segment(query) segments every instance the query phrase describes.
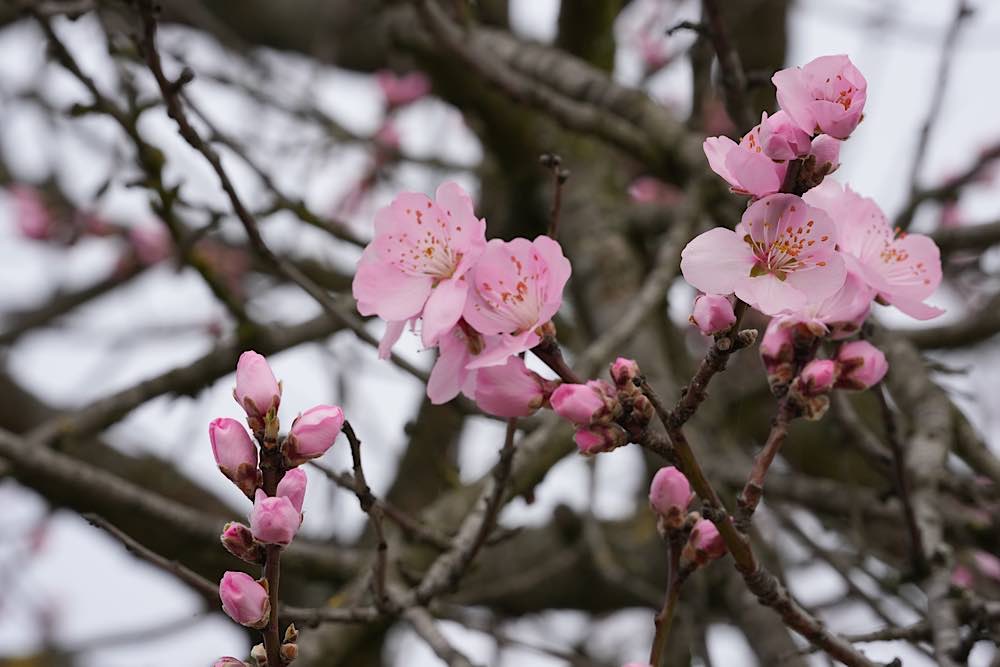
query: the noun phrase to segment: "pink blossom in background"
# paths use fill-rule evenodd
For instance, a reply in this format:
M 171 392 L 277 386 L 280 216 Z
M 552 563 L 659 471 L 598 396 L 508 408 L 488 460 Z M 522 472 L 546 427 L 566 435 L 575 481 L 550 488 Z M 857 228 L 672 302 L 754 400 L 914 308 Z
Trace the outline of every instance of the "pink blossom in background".
M 292 466 L 300 465 L 306 461 L 320 457 L 331 447 L 341 431 L 345 420 L 342 409 L 338 406 L 317 405 L 300 414 L 293 422 L 288 436 L 282 446 L 282 451 L 288 464 Z
M 246 663 L 241 660 L 231 657 L 227 656 L 218 659 L 213 665 L 212 667 L 245 667 Z
M 727 330 L 737 321 L 732 304 L 726 296 L 704 294 L 696 297 L 689 321 L 693 324 L 705 335 L 713 335 Z
M 739 194 L 762 197 L 779 191 L 787 170 L 787 162 L 776 162 L 763 153 L 763 148 L 760 143 L 760 125 L 757 125 L 744 135 L 738 144 L 726 136 L 710 137 L 704 140 L 703 148 L 711 169 L 730 184 L 732 191 Z
M 973 576 L 971 570 L 967 567 L 963 565 L 957 565 L 952 572 L 950 580 L 951 584 L 959 588 L 971 589 L 973 585 Z
M 162 223 L 149 223 L 130 228 L 128 234 L 129 241 L 138 259 L 145 265 L 153 265 L 170 257 L 173 245 L 169 232 Z
M 846 274 L 843 261 L 836 251 L 837 235 L 835 225 L 823 211 L 807 204 L 801 198 L 787 194 L 775 194 L 759 200 L 750 205 L 736 229 L 715 228 L 696 237 L 682 251 L 681 270 L 688 283 L 707 294 L 725 295 L 734 293 L 741 299 L 766 314 L 773 315 L 789 309 L 797 310 L 833 295 L 843 286 Z
M 895 235 L 887 218 L 875 202 L 830 179 L 826 179 L 822 184 L 806 193 L 805 200 L 814 206 L 824 209 L 837 223 L 839 248 L 850 270 L 862 278 L 883 299 L 911 317 L 923 320 L 939 316 L 944 310 L 923 303 L 937 288 L 942 278 L 940 253 L 933 240 L 922 234 L 904 234 Z
M 811 136 L 796 125 L 785 111 L 779 111 L 769 117 L 767 112 L 763 112 L 759 128 L 758 138 L 763 154 L 774 160 L 789 160 L 804 157 L 812 150 Z
M 456 324 L 465 307 L 469 289 L 466 275 L 486 249 L 485 220 L 475 218 L 471 197 L 455 182 L 446 182 L 439 187 L 434 201 L 420 193 L 404 193 L 397 196 L 390 205 L 379 210 L 375 218 L 375 237 L 362 254 L 353 283 L 353 291 L 361 315 L 377 315 L 386 321 L 398 323 L 422 316 L 422 341 L 428 348 Z
M 839 348 L 836 358 L 840 365 L 840 373 L 836 386 L 841 388 L 861 390 L 866 389 L 881 381 L 890 368 L 883 352 L 867 341 L 859 340 L 844 344 Z
M 280 401 L 281 389 L 265 357 L 251 350 L 243 352 L 239 358 L 236 371 L 236 385 L 234 391 L 234 397 L 239 405 L 245 409 L 249 417 L 263 417 L 272 408 L 276 410 Z
M 821 301 L 809 304 L 800 310 L 787 310 L 778 315 L 776 319 L 778 324 L 783 327 L 804 326 L 814 336 L 829 336 L 835 340 L 849 336 L 857 332 L 869 314 L 875 293 L 865 282 L 854 273 L 848 272 L 843 286 L 834 294 Z
M 230 571 L 224 574 L 220 582 L 220 597 L 225 613 L 238 623 L 248 627 L 259 628 L 266 625 L 270 612 L 270 606 L 266 589 L 246 573 Z
M 632 200 L 638 203 L 654 203 L 662 205 L 673 205 L 679 203 L 683 198 L 683 193 L 680 189 L 673 185 L 651 176 L 642 176 L 635 179 L 628 187 L 628 193 Z
M 972 557 L 977 570 L 983 575 L 996 581 L 1000 582 L 1000 558 L 992 554 L 982 550 L 974 550 Z
M 867 81 L 846 55 L 820 56 L 803 67 L 787 68 L 774 74 L 772 80 L 777 90 L 777 99 L 780 106 L 800 128 L 811 135 L 822 132 L 838 139 L 846 139 L 861 121 L 866 100 Z
M 471 291 L 463 315 L 464 319 L 477 331 L 486 336 L 498 336 L 499 344 L 493 349 L 485 350 L 470 362 L 470 369 L 503 363 L 507 357 L 528 350 L 540 341 L 539 328 L 550 321 L 561 305 L 563 289 L 571 273 L 571 267 L 557 242 L 546 236 L 540 236 L 532 241 L 522 238 L 505 241 L 494 239 L 489 242 L 485 251 L 470 273 Z
M 288 497 L 270 497 L 261 489 L 257 489 L 252 510 L 249 516 L 250 528 L 255 540 L 263 544 L 272 544 L 286 546 L 291 543 L 302 521 L 301 515 Z
M 276 497 L 287 497 L 297 512 L 301 513 L 307 484 L 307 476 L 305 472 L 302 468 L 296 467 L 286 472 L 276 488 Z
M 46 240 L 53 237 L 55 222 L 40 190 L 29 185 L 14 185 L 7 190 L 13 199 L 14 211 L 14 216 L 19 233 L 26 238 L 36 240 Z
M 481 368 L 476 373 L 475 402 L 486 413 L 501 417 L 525 417 L 534 413 L 546 402 L 556 383 L 546 380 L 536 373 L 527 368 L 523 360 L 517 356 L 510 356 L 505 364 Z
M 411 72 L 400 76 L 389 70 L 381 70 L 375 73 L 376 82 L 381 90 L 389 107 L 393 108 L 406 105 L 418 100 L 430 93 L 431 85 L 430 79 L 424 74 L 420 72 Z
M 940 210 L 939 227 L 944 228 L 953 228 L 962 226 L 963 216 L 959 203 L 956 201 L 952 200 L 946 202 L 942 205 Z

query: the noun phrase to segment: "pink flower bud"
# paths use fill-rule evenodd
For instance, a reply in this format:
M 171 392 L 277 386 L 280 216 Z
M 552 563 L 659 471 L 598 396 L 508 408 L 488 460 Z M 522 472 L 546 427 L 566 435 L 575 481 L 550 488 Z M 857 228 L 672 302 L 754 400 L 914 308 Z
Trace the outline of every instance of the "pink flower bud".
M 236 386 L 234 392 L 234 396 L 239 405 L 247 412 L 248 417 L 263 419 L 271 409 L 277 410 L 280 401 L 281 389 L 273 374 L 272 370 L 263 356 L 251 350 L 243 352 L 238 361 L 236 372 Z
M 256 447 L 243 426 L 232 418 L 218 418 L 209 423 L 209 434 L 213 455 L 220 471 L 251 498 L 259 483 L 258 456 Z
M 26 238 L 36 240 L 46 240 L 53 237 L 55 230 L 55 222 L 41 192 L 34 187 L 23 185 L 15 185 L 8 190 L 13 199 L 15 211 L 15 217 L 19 232 Z
M 129 239 L 136 256 L 143 264 L 149 266 L 168 258 L 172 251 L 172 241 L 168 230 L 160 223 L 152 222 L 129 229 Z
M 759 139 L 763 153 L 768 157 L 774 160 L 790 160 L 805 156 L 810 152 L 811 145 L 810 136 L 795 124 L 785 111 L 779 111 L 769 117 L 765 111 L 761 119 Z
M 267 624 L 270 612 L 270 605 L 266 588 L 244 572 L 227 571 L 223 576 L 220 583 L 220 596 L 223 608 L 227 615 L 239 624 L 254 628 L 262 628 Z
M 797 390 L 804 396 L 811 397 L 828 393 L 834 386 L 837 376 L 838 369 L 835 361 L 827 359 L 817 359 L 809 362 L 803 369 L 796 384 Z
M 846 139 L 861 121 L 866 100 L 866 80 L 846 55 L 834 55 L 817 58 L 801 68 L 795 67 L 779 71 L 772 77 L 779 105 L 801 129 L 811 134 L 823 132 L 839 139 Z
M 340 433 L 344 423 L 344 415 L 342 409 L 337 406 L 318 405 L 305 411 L 294 420 L 289 434 L 282 446 L 282 451 L 289 466 L 296 466 L 321 456 L 331 447 Z
M 622 357 L 618 357 L 611 365 L 610 370 L 610 374 L 616 385 L 620 388 L 634 385 L 634 379 L 641 376 L 641 372 L 636 361 Z
M 840 365 L 840 376 L 835 385 L 839 388 L 864 390 L 879 382 L 884 377 L 888 370 L 888 363 L 883 352 L 867 341 L 859 340 L 842 345 L 837 354 L 837 360 Z
M 612 415 L 617 404 L 616 393 L 613 387 L 601 380 L 592 380 L 584 384 L 563 383 L 551 394 L 550 401 L 552 408 L 558 415 L 579 426 L 586 426 L 600 422 L 607 422 Z
M 608 424 L 595 424 L 589 427 L 577 429 L 574 434 L 574 441 L 577 445 L 580 454 L 587 456 L 610 451 L 628 443 L 628 435 L 622 427 L 615 423 Z
M 701 332 L 706 335 L 713 335 L 727 330 L 737 321 L 732 304 L 725 296 L 709 294 L 701 294 L 695 300 L 692 313 L 689 320 L 692 324 L 696 325 Z
M 676 187 L 654 177 L 648 176 L 641 176 L 633 181 L 628 187 L 627 191 L 632 200 L 641 204 L 655 203 L 661 205 L 672 205 L 678 203 L 683 197 L 683 193 Z
M 682 559 L 687 562 L 698 566 L 702 566 L 713 560 L 720 558 L 726 553 L 726 546 L 715 525 L 707 519 L 700 519 L 694 524 L 687 544 L 682 553 Z
M 683 524 L 687 509 L 693 497 L 690 485 L 685 475 L 673 466 L 662 467 L 655 475 L 650 485 L 649 498 L 650 506 L 667 521 L 671 528 L 678 528 Z
M 229 522 L 225 526 L 220 538 L 225 549 L 233 555 L 249 563 L 259 563 L 263 561 L 264 551 L 261 545 L 255 541 L 249 527 L 237 522 Z
M 478 406 L 486 413 L 501 417 L 526 417 L 537 411 L 545 402 L 557 383 L 547 381 L 526 367 L 524 362 L 519 356 L 510 356 L 504 365 L 486 367 L 479 370 L 476 376 L 475 399 Z
M 255 540 L 264 544 L 274 544 L 286 546 L 292 541 L 301 523 L 301 515 L 288 497 L 268 497 L 262 489 L 258 489 L 254 501 L 254 505 L 249 517 L 251 530 Z
M 778 319 L 772 319 L 769 323 L 761 340 L 759 349 L 763 363 L 769 372 L 779 364 L 790 363 L 794 360 L 794 341 L 792 328 L 781 326 Z
M 212 667 L 245 667 L 246 663 L 236 658 L 227 656 L 218 659 L 214 662 Z
M 834 172 L 839 168 L 840 164 L 839 158 L 842 141 L 825 134 L 821 134 L 813 139 L 811 144 L 810 155 L 814 156 L 816 168 L 821 168 L 827 164 L 831 165 L 827 174 Z
M 307 484 L 307 476 L 304 470 L 300 468 L 294 468 L 287 471 L 277 486 L 276 493 L 277 497 L 287 497 L 291 502 L 296 511 L 301 513 Z
M 413 72 L 400 76 L 389 70 L 381 70 L 375 74 L 377 84 L 381 89 L 389 107 L 397 107 L 411 103 L 423 97 L 429 93 L 431 85 L 426 75 L 420 72 Z

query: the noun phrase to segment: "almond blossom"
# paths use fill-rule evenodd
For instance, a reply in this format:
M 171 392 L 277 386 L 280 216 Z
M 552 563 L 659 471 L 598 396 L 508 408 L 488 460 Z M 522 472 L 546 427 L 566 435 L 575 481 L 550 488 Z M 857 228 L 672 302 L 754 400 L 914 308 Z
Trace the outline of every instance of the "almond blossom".
M 837 222 L 839 247 L 849 269 L 863 279 L 884 300 L 915 319 L 926 320 L 940 315 L 944 310 L 923 303 L 937 288 L 942 278 L 939 250 L 931 238 L 920 234 L 894 233 L 887 218 L 875 202 L 854 192 L 851 188 L 829 179 L 805 194 L 805 201 L 824 210 Z
M 379 210 L 375 218 L 375 237 L 362 254 L 353 283 L 353 291 L 361 315 L 377 315 L 391 324 L 386 334 L 398 336 L 406 320 L 422 316 L 422 339 L 425 346 L 433 346 L 441 336 L 455 325 L 462 313 L 470 289 L 465 276 L 485 249 L 485 220 L 475 218 L 471 199 L 457 183 L 447 182 L 438 187 L 434 202 L 424 194 L 404 193 L 397 196 L 390 205 Z
M 793 195 L 775 194 L 755 202 L 747 209 L 735 231 L 719 227 L 708 231 L 693 239 L 682 251 L 681 270 L 688 283 L 707 294 L 734 294 L 767 315 L 774 315 L 783 311 L 800 309 L 835 294 L 845 282 L 844 262 L 836 251 L 836 227 L 824 212 Z
M 462 316 L 476 331 L 487 336 L 499 336 L 498 345 L 491 350 L 485 350 L 469 363 L 469 369 L 502 364 L 509 356 L 528 350 L 540 341 L 539 328 L 550 321 L 561 305 L 563 289 L 571 273 L 570 262 L 564 257 L 560 244 L 545 235 L 531 241 L 521 238 L 505 241 L 494 239 L 489 242 L 485 251 L 471 272 L 470 280 L 474 285 Z
M 757 125 L 745 134 L 738 144 L 728 137 L 723 136 L 706 138 L 703 144 L 703 149 L 713 171 L 729 183 L 734 193 L 759 197 L 778 192 L 781 187 L 787 168 L 787 162 L 776 162 L 764 154 L 760 139 L 761 125 Z
M 839 139 L 846 139 L 861 121 L 866 100 L 867 81 L 846 55 L 831 55 L 817 58 L 804 66 L 788 68 L 775 73 L 772 80 L 777 90 L 776 94 L 779 105 L 801 129 L 811 135 L 823 133 Z

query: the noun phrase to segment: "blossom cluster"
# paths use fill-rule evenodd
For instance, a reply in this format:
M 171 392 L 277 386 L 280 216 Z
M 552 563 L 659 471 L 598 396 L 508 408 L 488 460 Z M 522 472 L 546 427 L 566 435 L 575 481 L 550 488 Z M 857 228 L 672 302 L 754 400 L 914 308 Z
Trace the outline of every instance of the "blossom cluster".
M 220 539 L 226 550 L 244 562 L 255 565 L 264 565 L 269 547 L 276 550 L 289 546 L 301 525 L 307 477 L 300 465 L 323 454 L 332 446 L 344 425 L 344 416 L 340 406 L 318 405 L 303 412 L 294 420 L 287 436 L 280 440 L 278 413 L 282 390 L 265 358 L 256 352 L 246 351 L 240 357 L 237 365 L 234 398 L 245 412 L 251 434 L 234 418 L 218 418 L 209 423 L 209 437 L 213 455 L 220 471 L 253 502 L 247 525 L 239 522 L 226 523 Z M 227 571 L 222 578 L 219 590 L 223 609 L 236 623 L 253 628 L 264 628 L 270 620 L 271 600 L 266 579 L 255 579 L 242 571 Z M 224 658 L 215 664 L 245 664 L 233 658 Z M 287 653 L 294 653 L 294 642 L 287 642 L 281 649 Z

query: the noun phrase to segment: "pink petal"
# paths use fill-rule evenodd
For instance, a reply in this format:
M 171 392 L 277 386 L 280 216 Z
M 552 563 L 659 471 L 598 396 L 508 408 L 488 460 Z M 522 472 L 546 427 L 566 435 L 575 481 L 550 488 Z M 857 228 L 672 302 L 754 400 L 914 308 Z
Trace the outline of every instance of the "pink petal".
M 454 398 L 466 383 L 468 372 L 465 368 L 469 358 L 469 353 L 464 337 L 459 337 L 453 334 L 446 334 L 441 339 L 438 358 L 431 372 L 427 387 L 427 394 L 433 404 L 442 404 Z
M 455 325 L 461 316 L 468 294 L 468 282 L 464 279 L 457 280 L 452 279 L 442 281 L 432 289 L 430 296 L 427 300 L 423 310 L 422 341 L 425 347 L 431 347 L 437 343 L 438 339 Z
M 708 294 L 731 294 L 739 282 L 748 277 L 754 261 L 749 245 L 739 238 L 735 232 L 719 227 L 705 232 L 689 242 L 682 252 L 680 267 L 685 280 L 697 289 Z
M 456 182 L 446 182 L 438 187 L 435 196 L 436 203 L 445 215 L 452 249 L 462 253 L 465 257 L 475 261 L 485 248 L 485 220 L 475 217 L 472 199 Z
M 743 149 L 730 152 L 726 159 L 726 166 L 729 171 L 737 180 L 741 189 L 757 197 L 777 192 L 780 188 L 784 173 L 787 169 L 787 163 L 778 164 L 762 153 Z
M 898 295 L 890 295 L 882 294 L 883 298 L 903 313 L 921 321 L 932 319 L 944 313 L 944 309 L 928 305 L 918 300 L 911 299 Z
M 359 263 L 352 287 L 353 294 L 358 303 L 358 310 L 363 315 L 377 315 L 383 319 L 390 321 L 406 320 L 419 314 L 431 291 L 432 279 L 426 276 L 412 276 L 376 259 L 366 250 Z
M 388 359 L 391 355 L 391 349 L 401 336 L 406 324 L 405 320 L 400 321 L 391 321 L 386 323 L 386 327 L 382 338 L 378 347 L 378 357 L 381 359 Z
M 786 310 L 793 310 L 805 307 L 807 303 L 805 295 L 790 285 L 788 280 L 783 281 L 771 274 L 742 280 L 736 287 L 736 295 L 743 300 L 751 304 L 758 310 L 767 315 L 774 315 Z
M 738 149 L 738 144 L 728 137 L 721 136 L 706 138 L 703 144 L 703 149 L 708 160 L 711 169 L 735 188 L 740 188 L 740 183 L 730 171 L 727 166 L 726 160 L 728 155 Z
M 540 337 L 533 331 L 527 331 L 515 336 L 505 335 L 497 336 L 497 344 L 493 346 L 488 346 L 480 354 L 473 356 L 467 366 L 470 370 L 503 364 L 511 356 L 530 349 L 539 343 Z
M 777 100 L 780 106 L 802 130 L 811 135 L 814 134 L 816 124 L 810 112 L 809 104 L 814 100 L 806 85 L 802 70 L 796 67 L 778 71 L 771 77 L 776 89 Z
M 847 274 L 844 262 L 839 254 L 834 253 L 822 261 L 825 265 L 816 265 L 808 269 L 792 271 L 787 274 L 787 282 L 793 287 L 804 295 L 808 303 L 813 303 L 821 301 L 833 295 L 843 287 Z

